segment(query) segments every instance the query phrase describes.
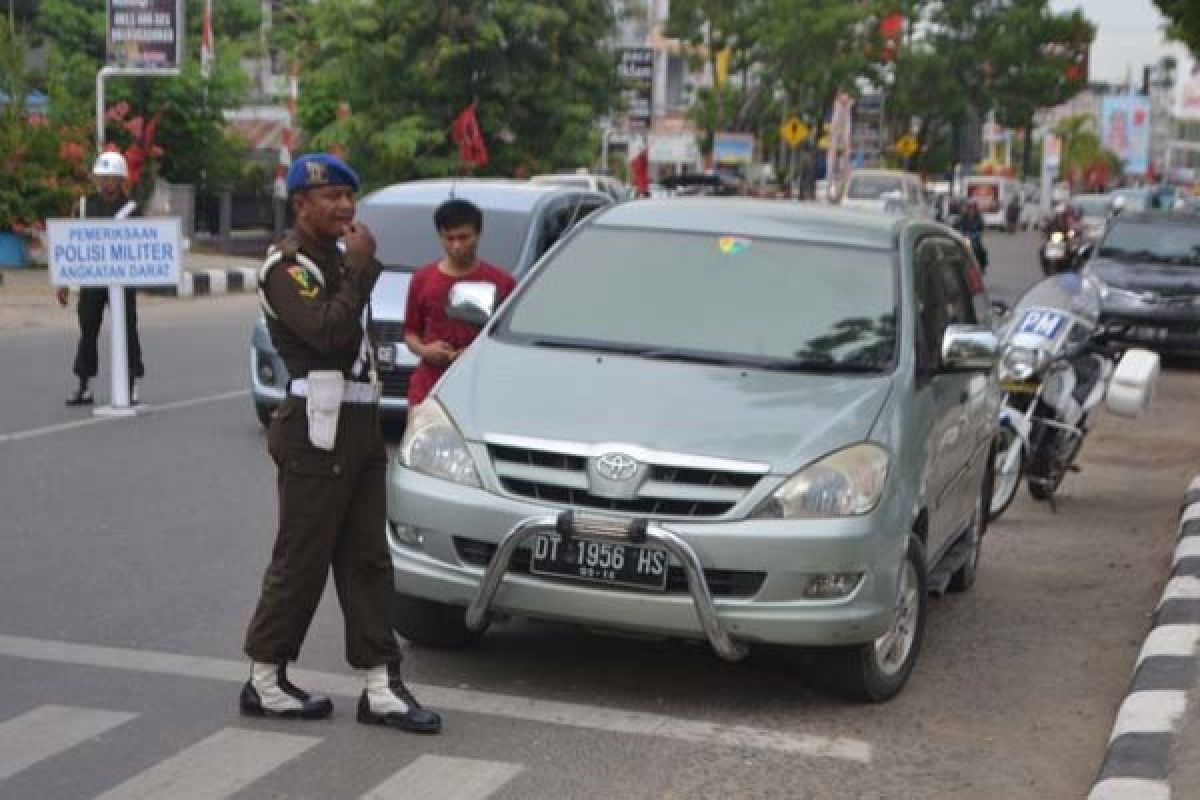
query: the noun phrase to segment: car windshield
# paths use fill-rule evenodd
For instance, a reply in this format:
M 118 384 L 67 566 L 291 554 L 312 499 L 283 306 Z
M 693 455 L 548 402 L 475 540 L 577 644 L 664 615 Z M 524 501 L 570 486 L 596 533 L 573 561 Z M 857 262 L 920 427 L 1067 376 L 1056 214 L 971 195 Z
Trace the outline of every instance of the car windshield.
M 1182 224 L 1174 222 L 1145 222 L 1119 219 L 1106 236 L 1099 251 L 1100 256 L 1121 260 L 1145 261 L 1193 266 L 1200 266 L 1200 224 Z
M 898 192 L 902 198 L 904 194 L 904 187 L 901 179 L 893 176 L 858 175 L 852 177 L 845 196 L 851 199 L 867 199 L 872 200 L 881 198 L 886 194 L 893 192 Z
M 357 217 L 369 226 L 377 241 L 377 256 L 386 269 L 412 271 L 442 258 L 444 253 L 433 223 L 434 205 L 374 205 L 362 204 Z M 484 224 L 479 250 L 480 258 L 505 271 L 514 272 L 521 267 L 519 262 L 532 218 L 530 212 L 488 210 L 484 208 Z
M 890 251 L 792 241 L 745 238 L 704 233 L 670 232 L 597 227 L 583 230 L 542 267 L 508 310 L 496 333 L 500 338 L 530 345 L 623 353 L 643 357 L 759 368 L 823 372 L 882 371 L 890 368 L 896 344 L 896 281 L 893 255 Z

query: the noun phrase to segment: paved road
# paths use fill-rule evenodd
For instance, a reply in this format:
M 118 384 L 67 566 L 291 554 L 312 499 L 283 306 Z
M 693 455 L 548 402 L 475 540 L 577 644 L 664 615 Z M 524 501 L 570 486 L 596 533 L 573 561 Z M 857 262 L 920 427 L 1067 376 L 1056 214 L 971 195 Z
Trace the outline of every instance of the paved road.
M 62 406 L 73 336 L 67 327 L 6 334 L 0 341 L 0 374 L 9 375 L 0 398 L 0 795 L 6 798 L 355 798 L 630 798 L 1063 798 L 1083 796 L 1090 785 L 1169 561 L 1180 493 L 1200 463 L 1200 434 L 1192 423 L 1200 372 L 1176 370 L 1165 376 L 1153 414 L 1132 423 L 1104 417 L 1083 451 L 1083 473 L 1067 478 L 1057 514 L 1022 497 L 988 536 L 979 586 L 971 594 L 935 599 L 921 664 L 905 692 L 887 706 L 854 706 L 824 689 L 818 669 L 792 654 L 759 650 L 743 665 L 723 664 L 698 645 L 617 638 L 559 626 L 518 622 L 497 626 L 478 649 L 455 653 L 410 649 L 408 672 L 428 701 L 447 711 L 447 733 L 424 739 L 360 727 L 352 721 L 358 681 L 342 660 L 340 620 L 331 591 L 322 604 L 301 660 L 309 684 L 333 692 L 338 709 L 332 722 L 298 725 L 245 721 L 235 711 L 236 690 L 246 674 L 240 642 L 269 550 L 274 522 L 273 477 L 246 391 L 246 339 L 256 308 L 248 296 L 157 303 L 143 316 L 149 412 L 130 420 L 102 421 Z M 995 294 L 1008 301 L 1037 276 L 1034 237 L 990 235 Z

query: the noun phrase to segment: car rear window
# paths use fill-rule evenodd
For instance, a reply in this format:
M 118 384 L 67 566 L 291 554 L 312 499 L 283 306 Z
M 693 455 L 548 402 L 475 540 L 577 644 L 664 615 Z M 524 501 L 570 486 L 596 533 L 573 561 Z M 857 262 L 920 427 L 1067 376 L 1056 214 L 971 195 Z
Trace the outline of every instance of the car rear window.
M 552 255 L 508 309 L 497 334 L 518 341 L 580 342 L 725 355 L 760 361 L 767 359 L 883 369 L 890 365 L 895 351 L 897 310 L 895 258 L 891 251 L 795 241 L 713 234 L 588 227 Z

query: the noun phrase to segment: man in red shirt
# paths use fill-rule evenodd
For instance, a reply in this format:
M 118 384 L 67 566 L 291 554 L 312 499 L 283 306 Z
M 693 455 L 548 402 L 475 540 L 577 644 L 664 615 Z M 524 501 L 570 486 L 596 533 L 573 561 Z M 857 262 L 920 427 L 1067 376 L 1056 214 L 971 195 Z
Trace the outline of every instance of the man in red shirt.
M 408 396 L 410 408 L 414 408 L 424 400 L 446 369 L 473 340 L 479 331 L 472 326 L 449 318 L 445 311 L 451 288 L 460 281 L 487 282 L 497 286 L 497 307 L 515 287 L 515 281 L 508 273 L 478 258 L 478 248 L 483 226 L 483 214 L 477 206 L 465 199 L 451 199 L 439 206 L 434 215 L 434 223 L 446 255 L 443 259 L 425 266 L 414 275 L 408 294 L 405 321 L 405 344 L 421 360 L 411 379 Z

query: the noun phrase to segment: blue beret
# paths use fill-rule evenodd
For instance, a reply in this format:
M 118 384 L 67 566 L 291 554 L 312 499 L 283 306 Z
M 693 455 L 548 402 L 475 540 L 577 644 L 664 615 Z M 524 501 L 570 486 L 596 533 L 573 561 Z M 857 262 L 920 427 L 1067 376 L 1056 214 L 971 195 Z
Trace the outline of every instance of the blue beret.
M 324 153 L 314 153 L 301 156 L 294 160 L 290 166 L 287 177 L 287 192 L 291 193 L 324 186 L 349 186 L 357 192 L 360 183 L 357 175 L 350 167 L 337 157 Z

